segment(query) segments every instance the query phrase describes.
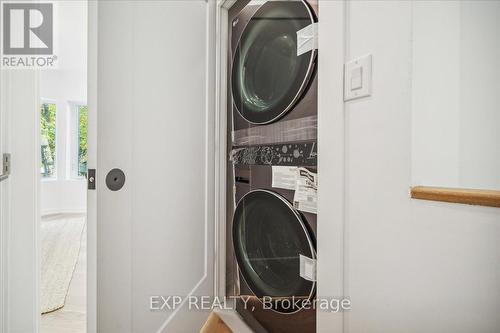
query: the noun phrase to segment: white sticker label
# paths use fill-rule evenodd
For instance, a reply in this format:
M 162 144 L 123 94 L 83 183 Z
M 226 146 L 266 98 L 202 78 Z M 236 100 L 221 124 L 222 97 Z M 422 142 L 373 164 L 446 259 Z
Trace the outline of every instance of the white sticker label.
M 297 173 L 298 167 L 282 166 L 272 166 L 272 187 L 277 188 L 293 190 L 296 188 Z
M 314 23 L 298 31 L 297 32 L 297 57 L 311 50 L 318 48 L 318 23 Z
M 294 199 L 294 207 L 301 211 L 317 214 L 317 174 L 310 171 L 304 168 L 297 168 L 297 176 Z
M 300 276 L 305 279 L 309 281 L 316 281 L 316 260 L 311 258 L 309 258 L 301 254 L 300 255 Z

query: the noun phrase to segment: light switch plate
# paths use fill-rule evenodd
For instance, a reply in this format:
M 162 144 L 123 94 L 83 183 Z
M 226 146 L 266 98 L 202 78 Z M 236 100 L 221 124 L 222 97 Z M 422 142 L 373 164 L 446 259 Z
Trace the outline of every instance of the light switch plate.
M 363 97 L 371 96 L 372 90 L 372 55 L 370 54 L 351 61 L 345 64 L 344 79 L 344 100 L 347 101 Z

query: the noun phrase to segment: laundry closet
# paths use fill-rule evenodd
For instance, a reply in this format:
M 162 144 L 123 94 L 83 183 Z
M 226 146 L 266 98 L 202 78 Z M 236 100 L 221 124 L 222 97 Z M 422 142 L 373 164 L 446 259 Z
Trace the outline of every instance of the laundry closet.
M 237 311 L 256 332 L 276 331 L 297 332 L 314 332 L 316 328 L 316 313 L 312 306 L 316 291 L 317 169 L 318 148 L 317 137 L 317 87 L 317 32 L 318 9 L 316 2 L 298 1 L 271 1 L 263 4 L 241 1 L 231 8 L 228 15 L 229 47 L 228 113 L 227 222 L 226 292 L 228 296 L 247 297 L 249 301 L 237 300 Z
M 88 153 L 87 288 L 87 333 L 198 333 L 209 318 L 218 318 L 235 333 L 302 333 L 499 332 L 499 277 L 500 201 L 498 191 L 498 99 L 499 1 L 184 0 L 88 1 Z M 40 326 L 39 245 L 40 239 L 35 216 L 39 216 L 39 103 L 36 71 L 2 71 L 0 89 L 0 149 L 10 155 L 11 170 L 0 187 L 1 274 L 0 333 L 37 332 Z M 191 306 L 204 297 L 211 301 L 228 299 L 228 305 L 201 309 Z M 327 300 L 328 306 L 311 305 Z

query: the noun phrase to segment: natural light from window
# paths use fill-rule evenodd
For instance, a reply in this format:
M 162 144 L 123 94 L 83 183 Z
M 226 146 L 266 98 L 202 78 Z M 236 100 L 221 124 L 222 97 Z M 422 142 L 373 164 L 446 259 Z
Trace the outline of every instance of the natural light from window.
M 56 105 L 51 103 L 43 103 L 41 107 L 40 128 L 41 126 L 41 175 L 45 178 L 51 178 L 55 177 L 56 170 L 56 166 L 55 162 L 56 158 Z
M 77 110 L 78 112 L 78 154 L 77 159 L 78 163 L 77 174 L 78 177 L 87 177 L 87 130 L 88 110 L 87 106 L 78 106 Z

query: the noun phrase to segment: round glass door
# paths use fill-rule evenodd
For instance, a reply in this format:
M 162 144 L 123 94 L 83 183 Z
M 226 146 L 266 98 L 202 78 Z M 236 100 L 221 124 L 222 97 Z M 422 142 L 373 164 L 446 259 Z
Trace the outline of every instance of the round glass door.
M 243 118 L 254 124 L 266 124 L 278 119 L 291 109 L 300 98 L 306 88 L 313 69 L 317 50 L 311 50 L 298 56 L 297 35 L 298 31 L 314 23 L 314 16 L 307 4 L 300 0 L 294 1 L 268 1 L 262 5 L 248 23 L 242 34 L 234 56 L 232 70 L 232 90 L 234 106 Z
M 237 206 L 233 222 L 233 238 L 235 253 L 241 274 L 249 287 L 259 299 L 266 297 L 272 298 L 271 307 L 275 310 L 281 312 L 296 312 L 303 306 L 299 302 L 310 300 L 314 295 L 315 283 L 300 276 L 300 255 L 315 259 L 315 249 L 308 230 L 300 215 L 287 200 L 276 193 L 264 190 L 257 190 L 248 193 L 240 201 Z M 291 298 L 297 299 L 297 304 L 283 303 Z

